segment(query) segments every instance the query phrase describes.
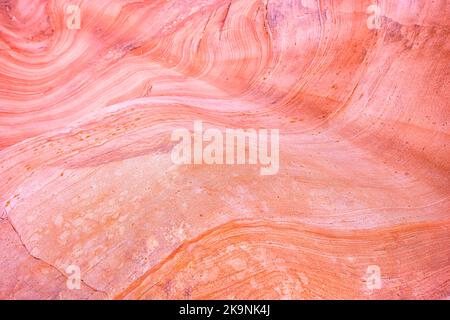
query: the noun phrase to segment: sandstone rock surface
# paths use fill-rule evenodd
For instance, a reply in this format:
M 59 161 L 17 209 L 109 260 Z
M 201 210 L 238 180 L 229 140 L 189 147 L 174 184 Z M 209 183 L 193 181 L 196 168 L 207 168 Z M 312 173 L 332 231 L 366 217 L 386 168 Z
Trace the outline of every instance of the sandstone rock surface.
M 410 0 L 382 1 L 350 0 L 107 0 L 83 1 L 0 0 L 0 266 L 0 299 L 340 299 L 441 299 L 450 298 L 450 44 L 450 3 L 446 0 Z M 276 129 L 280 131 L 280 167 L 276 175 L 261 176 L 258 167 L 247 165 L 175 165 L 171 160 L 171 132 L 177 128 L 190 128 L 197 119 L 209 128 Z M 69 266 L 80 267 L 80 289 L 68 289 Z

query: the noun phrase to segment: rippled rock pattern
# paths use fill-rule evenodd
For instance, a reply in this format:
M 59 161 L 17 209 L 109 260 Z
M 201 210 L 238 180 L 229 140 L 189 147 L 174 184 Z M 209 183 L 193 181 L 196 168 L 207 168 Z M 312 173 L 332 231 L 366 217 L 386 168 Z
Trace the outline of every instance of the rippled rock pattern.
M 400 299 L 441 299 L 450 298 L 450 75 L 450 3 L 446 0 L 334 0 L 94 0 L 0 0 L 0 299 L 317 299 L 321 298 Z M 190 128 L 197 119 L 214 128 L 277 128 L 280 133 L 280 167 L 276 175 L 260 175 L 259 168 L 251 165 L 175 165 L 171 159 L 171 132 L 177 128 Z

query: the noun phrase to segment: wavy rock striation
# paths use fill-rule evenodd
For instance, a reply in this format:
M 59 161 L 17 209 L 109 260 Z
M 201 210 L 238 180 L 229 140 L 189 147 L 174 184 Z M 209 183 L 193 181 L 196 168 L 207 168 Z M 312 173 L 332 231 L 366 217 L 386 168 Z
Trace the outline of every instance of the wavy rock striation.
M 438 299 L 450 297 L 450 80 L 448 69 L 450 62 L 450 6 L 447 0 L 368 1 L 364 0 L 150 0 L 66 1 L 60 0 L 2 0 L 0 8 L 0 299 L 81 299 L 224 299 L 300 299 L 337 298 Z M 170 140 L 174 128 L 191 128 L 198 119 L 208 128 L 280 129 L 278 174 L 263 177 L 253 165 L 175 165 L 170 154 L 176 143 Z M 69 288 L 74 275 L 66 271 L 71 265 L 79 268 L 79 289 Z

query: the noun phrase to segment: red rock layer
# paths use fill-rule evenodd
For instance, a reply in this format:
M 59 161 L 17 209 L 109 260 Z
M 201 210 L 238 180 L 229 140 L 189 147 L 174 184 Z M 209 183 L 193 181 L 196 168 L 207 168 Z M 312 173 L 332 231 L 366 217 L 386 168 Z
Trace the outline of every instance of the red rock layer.
M 447 1 L 274 0 L 66 1 L 13 0 L 0 2 L 0 253 L 0 298 L 406 298 L 432 299 L 450 297 L 450 197 L 449 62 L 450 7 Z M 202 120 L 207 127 L 230 128 L 280 128 L 280 170 L 275 176 L 261 176 L 256 166 L 179 166 L 172 164 L 170 134 L 174 128 L 192 128 L 194 120 Z M 80 266 L 82 282 L 81 290 L 68 290 L 66 268 L 71 265 Z M 382 14 L 380 30 L 367 28 L 367 7 L 377 2 Z M 66 9 L 70 3 L 80 6 L 81 29 L 68 29 Z M 382 287 L 374 289 L 367 285 L 367 267 L 379 266 Z

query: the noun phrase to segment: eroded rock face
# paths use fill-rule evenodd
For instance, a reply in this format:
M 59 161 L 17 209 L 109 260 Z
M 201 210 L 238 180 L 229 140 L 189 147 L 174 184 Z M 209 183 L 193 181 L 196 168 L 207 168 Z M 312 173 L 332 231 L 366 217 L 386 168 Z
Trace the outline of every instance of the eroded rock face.
M 0 2 L 0 267 L 0 299 L 79 299 L 183 299 L 238 298 L 242 299 L 393 298 L 441 299 L 450 297 L 450 139 L 449 120 L 450 6 L 447 0 L 362 1 L 268 0 L 223 0 L 87 1 L 63 1 L 13 0 Z M 175 144 L 170 135 L 178 128 L 193 130 L 193 122 L 201 120 L 206 128 L 256 130 L 279 129 L 279 170 L 274 175 L 261 175 L 258 165 L 174 164 L 171 154 Z

